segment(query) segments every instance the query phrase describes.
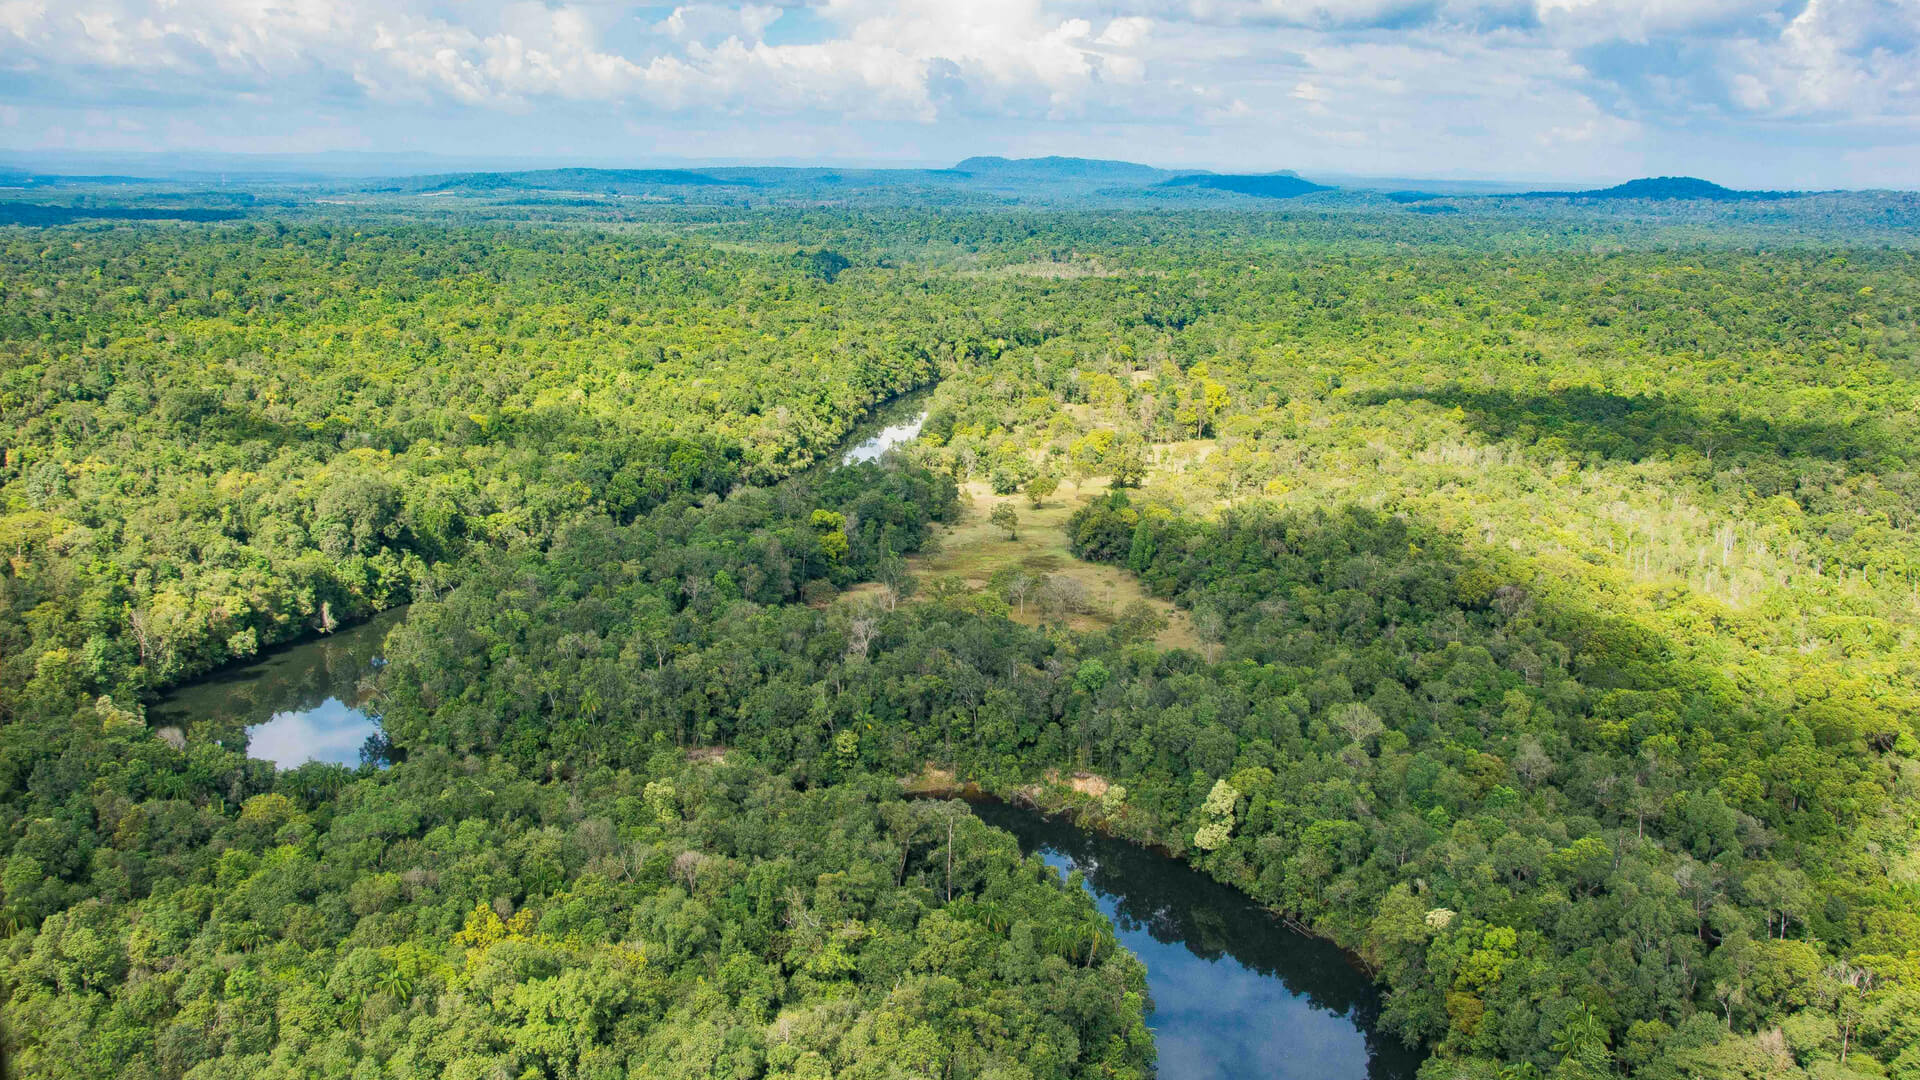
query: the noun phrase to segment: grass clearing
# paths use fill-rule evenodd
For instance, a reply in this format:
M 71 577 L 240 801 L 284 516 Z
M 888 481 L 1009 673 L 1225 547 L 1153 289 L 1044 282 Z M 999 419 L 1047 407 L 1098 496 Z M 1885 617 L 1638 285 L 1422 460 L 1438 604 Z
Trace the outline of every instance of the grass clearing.
M 1025 495 L 996 496 L 984 480 L 970 481 L 960 486 L 962 511 L 959 521 L 940 529 L 938 550 L 909 557 L 908 564 L 924 588 L 940 578 L 954 578 L 976 592 L 985 591 L 997 572 L 1014 568 L 1033 578 L 1063 578 L 1081 586 L 1090 610 L 1071 614 L 1050 614 L 1034 599 L 1011 603 L 1010 618 L 1025 625 L 1062 624 L 1079 631 L 1110 628 L 1116 615 L 1133 601 L 1144 601 L 1160 612 L 1168 624 L 1154 639 L 1163 648 L 1201 648 L 1187 614 L 1166 601 L 1149 596 L 1132 574 L 1118 567 L 1087 562 L 1072 555 L 1067 545 L 1066 522 L 1076 509 L 1108 491 L 1108 480 L 1092 479 L 1078 485 L 1068 479 L 1036 510 Z M 1003 502 L 1014 506 L 1019 519 L 1015 538 L 989 521 L 989 514 Z M 849 591 L 848 596 L 875 595 L 882 586 L 870 583 Z

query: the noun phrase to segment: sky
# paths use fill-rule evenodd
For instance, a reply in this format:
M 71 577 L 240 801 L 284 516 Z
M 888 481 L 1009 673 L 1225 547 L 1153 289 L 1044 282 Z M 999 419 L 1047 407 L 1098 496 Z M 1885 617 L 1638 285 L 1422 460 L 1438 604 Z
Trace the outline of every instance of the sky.
M 895 0 L 797 0 L 752 4 L 646 5 L 595 0 L 0 0 L 0 147 L 13 150 L 423 153 L 599 164 L 734 161 L 947 164 L 972 154 L 1105 156 L 1170 167 L 1382 176 L 1591 180 L 1685 173 L 1752 188 L 1920 187 L 1920 0 Z

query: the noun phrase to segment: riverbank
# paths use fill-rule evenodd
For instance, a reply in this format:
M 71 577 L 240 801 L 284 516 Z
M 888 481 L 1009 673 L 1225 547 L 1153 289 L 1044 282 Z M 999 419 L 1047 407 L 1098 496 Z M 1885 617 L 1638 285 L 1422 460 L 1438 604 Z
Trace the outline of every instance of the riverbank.
M 186 738 L 246 741 L 249 755 L 291 768 L 311 759 L 349 766 L 358 764 L 367 739 L 378 732 L 378 720 L 369 712 L 367 677 L 377 670 L 387 634 L 406 618 L 410 605 L 399 605 L 326 634 L 276 646 L 166 691 L 146 707 L 149 728 L 170 741 Z
M 910 798 L 958 798 L 972 803 L 986 801 L 1004 803 L 1068 822 L 1077 828 L 1092 831 L 1186 866 L 1244 897 L 1290 930 L 1337 948 L 1354 968 L 1370 980 L 1376 978 L 1379 970 L 1349 945 L 1280 908 L 1262 904 L 1237 885 L 1188 858 L 1193 846 L 1185 836 L 1124 802 L 1125 788 L 1091 772 L 1077 772 L 1063 776 L 1056 770 L 1048 770 L 1039 781 L 1008 786 L 984 785 L 973 779 L 959 780 L 951 770 L 939 769 L 929 764 L 923 771 L 900 779 L 903 794 Z
M 1165 1080 L 1255 1076 L 1293 1080 L 1412 1080 L 1426 1056 L 1378 1027 L 1383 997 L 1370 968 L 1336 942 L 1260 904 L 1243 891 L 1190 863 L 1163 843 L 1140 843 L 1113 830 L 1126 808 L 1107 797 L 1125 792 L 1093 773 L 1049 774 L 1040 781 L 994 790 L 931 766 L 900 781 L 910 797 L 965 799 L 978 819 L 1014 835 L 1024 850 L 1066 874 L 1078 873 L 1125 946 L 1145 963 L 1154 1006 L 1148 1021 L 1159 1051 L 1159 1075 Z

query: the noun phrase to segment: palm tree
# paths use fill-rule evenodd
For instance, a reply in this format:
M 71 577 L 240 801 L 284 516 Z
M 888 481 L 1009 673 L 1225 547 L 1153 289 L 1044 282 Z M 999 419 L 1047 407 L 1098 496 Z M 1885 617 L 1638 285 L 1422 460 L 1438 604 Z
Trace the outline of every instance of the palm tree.
M 257 924 L 249 921 L 242 924 L 232 930 L 230 936 L 232 943 L 243 951 L 250 952 L 267 942 L 269 937 L 265 930 Z
M 1002 905 L 993 901 L 983 901 L 977 905 L 981 923 L 994 935 L 1004 935 L 1010 929 L 1011 921 Z
M 411 1000 L 415 985 L 415 976 L 396 965 L 380 975 L 378 982 L 381 989 L 395 997 L 397 1001 L 404 1003 Z
M 1570 1015 L 1557 1034 L 1550 1049 L 1563 1055 L 1563 1063 L 1571 1061 L 1586 1064 L 1594 1064 L 1604 1061 L 1607 1056 L 1607 1032 L 1590 1005 L 1580 1004 Z

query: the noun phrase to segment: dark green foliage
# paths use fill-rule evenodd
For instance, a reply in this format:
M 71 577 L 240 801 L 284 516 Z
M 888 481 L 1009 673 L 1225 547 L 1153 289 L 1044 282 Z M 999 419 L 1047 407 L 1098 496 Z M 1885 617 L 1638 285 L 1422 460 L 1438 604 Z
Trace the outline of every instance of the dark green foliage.
M 598 629 L 576 620 L 600 605 L 509 602 L 495 625 L 538 629 L 465 637 L 520 569 L 455 592 L 444 617 L 428 607 L 395 642 L 389 723 L 412 738 L 449 739 L 448 748 L 618 763 L 648 739 L 749 749 L 821 784 L 863 769 L 904 773 L 930 757 L 993 784 L 1010 784 L 1045 766 L 1092 768 L 1125 783 L 1130 793 L 1119 827 L 1157 843 L 1188 847 L 1216 777 L 1232 783 L 1226 842 L 1192 852 L 1214 874 L 1308 921 L 1377 962 L 1393 990 L 1388 1022 L 1454 1053 L 1547 1059 L 1583 1000 L 1615 1034 L 1637 1020 L 1723 1012 L 1706 978 L 1727 961 L 1715 943 L 1746 935 L 1769 957 L 1810 937 L 1851 953 L 1898 952 L 1914 918 L 1865 866 L 1824 855 L 1839 838 L 1873 826 L 1892 794 L 1876 750 L 1859 735 L 1815 735 L 1745 701 L 1719 672 L 1674 660 L 1670 648 L 1619 619 L 1564 609 L 1480 568 L 1434 531 L 1358 510 L 1336 517 L 1241 515 L 1214 526 L 1159 512 L 1137 517 L 1127 545 L 1155 590 L 1216 614 L 1222 653 L 1215 664 L 1093 637 L 1075 642 L 935 603 L 886 617 L 855 661 L 845 614 L 738 606 L 709 618 L 647 621 L 606 609 Z M 1731 1010 L 1739 1024 L 1788 1014 L 1805 990 L 1745 984 Z M 602 724 L 570 725 L 572 687 L 601 686 Z M 468 718 L 514 700 L 523 718 L 504 730 L 474 731 Z M 552 671 L 560 698 L 512 687 L 531 670 Z M 591 639 L 604 635 L 585 656 L 565 660 L 538 641 Z M 1075 529 L 1133 510 L 1115 498 L 1082 513 Z M 1691 995 L 1670 989 L 1674 969 L 1702 973 Z M 1728 906 L 1766 895 L 1774 915 Z M 1818 904 L 1805 867 L 1828 875 Z
M 137 867 L 137 895 L 104 895 L 51 915 L 0 949 L 12 1068 L 33 1076 L 303 1076 L 323 1060 L 399 1077 L 660 1075 L 993 1075 L 1146 1077 L 1152 1046 L 1141 1020 L 1145 982 L 1137 960 L 1112 948 L 1034 947 L 1057 927 L 1096 919 L 1090 900 L 957 806 L 901 802 L 877 783 L 803 793 L 752 764 L 683 765 L 668 753 L 635 770 L 588 769 L 540 783 L 501 761 L 426 753 L 383 773 L 346 778 L 319 800 L 292 774 L 235 779 L 240 805 L 225 810 L 132 789 L 113 805 L 115 838 L 99 874 Z
M 205 222 L 231 220 L 245 216 L 242 211 L 200 207 L 161 208 L 155 207 L 96 205 L 79 205 L 69 206 L 0 201 L 0 225 L 54 226 L 86 221 L 137 221 L 170 220 Z
M 1283 199 L 1318 192 L 1335 190 L 1330 187 L 1311 182 L 1291 174 L 1281 173 L 1254 175 L 1207 174 L 1184 175 L 1162 182 L 1161 187 L 1193 187 L 1261 197 Z
M 816 274 L 679 246 L 594 238 L 388 229 L 370 233 L 280 227 L 187 236 L 174 231 L 81 234 L 52 250 L 23 232 L 1 237 L 0 334 L 10 356 L 0 384 L 8 425 L 0 476 L 12 500 L 0 520 L 0 538 L 14 561 L 0 588 L 1 717 L 49 653 L 78 686 L 131 706 L 143 691 L 440 587 L 453 562 L 473 548 L 547 543 L 566 523 L 603 513 L 625 522 L 676 495 L 723 494 L 739 483 L 768 483 L 812 465 L 872 405 L 923 383 L 978 335 L 933 313 L 887 303 L 842 322 L 817 322 Z
M 810 252 L 803 252 L 795 256 L 796 263 L 807 273 L 823 281 L 831 283 L 836 280 L 840 273 L 850 268 L 853 264 L 847 257 L 837 252 L 825 249 Z
M 1140 517 L 1124 490 L 1116 490 L 1077 511 L 1071 516 L 1067 527 L 1069 548 L 1078 557 L 1098 562 L 1128 562 L 1131 568 L 1141 572 L 1149 567 L 1148 556 L 1135 561 L 1128 556 L 1139 544 L 1151 545 L 1153 533 L 1139 530 Z
M 1271 215 L 663 211 L 620 231 L 301 220 L 227 227 L 107 226 L 0 233 L 0 451 L 0 931 L 7 1049 L 35 1075 L 180 1077 L 381 1069 L 396 1075 L 1139 1075 L 1147 1060 L 1137 969 L 1084 932 L 1091 909 L 971 823 L 885 794 L 932 762 L 1002 791 L 1085 770 L 1118 785 L 1077 809 L 1122 834 L 1162 845 L 1364 957 L 1389 988 L 1388 1027 L 1435 1048 L 1434 1075 L 1804 1076 L 1920 1075 L 1916 820 L 1916 260 L 1906 247 L 1832 246 L 1746 212 L 1667 206 L 1656 227 L 1549 207 L 1443 222 L 1315 208 L 1316 198 Z M 411 599 L 373 690 L 393 768 L 271 770 L 218 724 L 154 733 L 140 713 L 150 692 L 216 664 Z M 1161 612 L 1139 604 L 1096 633 L 1022 626 L 944 582 L 914 602 L 904 563 L 957 508 L 954 477 L 1016 490 L 1037 474 L 1114 482 L 1068 522 L 1068 546 L 1182 607 L 1197 650 L 1156 649 Z M 875 403 L 939 380 L 922 443 L 877 466 L 815 468 Z M 1899 240 L 1901 206 L 1806 198 L 1793 213 L 1827 213 Z M 946 878 L 947 826 L 964 853 Z
M 1643 199 L 1650 200 L 1767 201 L 1791 198 L 1796 193 L 1775 191 L 1731 189 L 1699 178 L 1675 176 L 1637 179 L 1604 189 L 1554 192 L 1544 191 L 1525 193 L 1524 198 L 1566 198 L 1604 200 Z

